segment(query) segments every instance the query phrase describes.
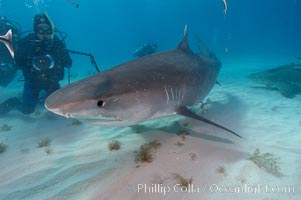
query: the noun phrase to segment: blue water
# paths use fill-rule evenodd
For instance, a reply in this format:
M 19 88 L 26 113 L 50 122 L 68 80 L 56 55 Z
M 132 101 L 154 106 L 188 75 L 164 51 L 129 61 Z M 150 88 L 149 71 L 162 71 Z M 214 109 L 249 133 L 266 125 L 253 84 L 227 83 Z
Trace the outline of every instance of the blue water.
M 158 43 L 160 51 L 175 47 L 182 35 L 184 25 L 188 23 L 190 34 L 190 40 L 193 47 L 195 35 L 199 35 L 206 44 L 216 53 L 222 53 L 226 47 L 233 53 L 248 54 L 265 53 L 285 54 L 300 54 L 301 44 L 301 2 L 297 0 L 268 0 L 264 1 L 254 0 L 228 0 L 228 9 L 225 17 L 223 10 L 223 4 L 221 0 L 189 0 L 185 1 L 179 0 L 141 0 L 79 1 L 79 9 L 66 0 L 45 0 L 27 1 L 1 0 L 0 14 L 17 21 L 21 24 L 24 30 L 32 29 L 32 18 L 38 12 L 47 11 L 57 28 L 68 33 L 67 44 L 68 48 L 93 53 L 99 65 L 108 67 L 133 58 L 131 53 L 142 44 L 149 42 Z M 85 67 L 89 66 L 88 62 Z
M 252 88 L 251 83 L 246 81 L 245 75 L 263 68 L 268 68 L 292 62 L 301 63 L 296 57 L 301 55 L 301 0 L 227 0 L 228 8 L 225 16 L 222 0 L 73 0 L 0 0 L 0 16 L 4 16 L 19 23 L 23 31 L 32 30 L 32 23 L 34 15 L 41 12 L 47 12 L 58 29 L 67 33 L 66 44 L 69 49 L 93 54 L 100 69 L 104 70 L 134 58 L 132 53 L 144 43 L 157 43 L 159 51 L 175 48 L 182 38 L 184 27 L 187 23 L 189 30 L 189 42 L 192 48 L 197 51 L 197 36 L 216 54 L 223 64 L 219 77 L 223 87 L 214 87 L 213 98 L 220 107 L 224 106 L 223 98 L 227 92 L 239 100 L 230 102 L 231 106 L 226 109 L 216 109 L 212 117 L 231 125 L 243 135 L 244 139 L 227 144 L 211 154 L 214 165 L 219 155 L 231 149 L 239 154 L 232 163 L 244 162 L 246 152 L 253 152 L 259 143 L 264 152 L 278 152 L 282 157 L 281 163 L 285 176 L 279 179 L 263 174 L 258 174 L 258 180 L 246 177 L 255 183 L 261 178 L 270 183 L 275 180 L 275 184 L 293 185 L 299 187 L 301 178 L 300 171 L 300 108 L 300 95 L 294 99 L 288 99 L 273 91 L 264 92 Z M 90 194 L 85 189 L 91 186 L 93 192 L 95 182 L 102 188 L 103 173 L 108 180 L 111 174 L 133 165 L 132 158 L 133 151 L 138 149 L 141 143 L 152 135 L 133 134 L 131 128 L 119 129 L 109 129 L 87 125 L 76 126 L 64 118 L 53 119 L 37 112 L 29 116 L 14 113 L 6 118 L 0 119 L 0 127 L 5 123 L 14 127 L 11 132 L 0 131 L 0 142 L 8 143 L 8 150 L 0 155 L 0 164 L 5 170 L 0 176 L 6 179 L 0 187 L 0 198 L 31 199 L 59 199 L 63 197 L 67 199 L 85 199 L 82 195 Z M 96 73 L 88 57 L 72 54 L 73 65 L 70 73 L 77 75 L 77 79 Z M 20 72 L 7 88 L 0 87 L 0 100 L 22 93 L 23 82 L 17 82 Z M 53 157 L 42 157 L 46 154 L 36 147 L 36 142 L 43 138 L 43 134 L 53 140 L 54 152 Z M 122 138 L 126 141 L 125 150 L 119 154 L 108 154 L 107 145 L 111 138 Z M 192 136 L 192 142 L 198 140 L 214 149 L 218 144 L 210 139 L 205 130 L 205 138 Z M 206 166 L 199 166 L 201 175 L 215 177 L 215 169 L 202 171 Z M 255 167 L 242 163 L 241 168 L 246 171 L 257 172 Z M 163 135 L 166 143 L 175 137 L 157 131 L 156 135 Z M 5 165 L 6 160 L 9 163 L 17 163 L 16 168 Z M 41 159 L 41 164 L 30 159 L 35 157 Z M 228 163 L 230 168 L 229 160 L 221 155 L 220 159 Z M 63 87 L 67 83 L 67 75 L 61 83 Z M 37 109 L 47 113 L 41 104 Z M 125 166 L 114 163 L 124 163 L 132 163 Z M 72 2 L 80 3 L 78 9 Z M 186 166 L 187 161 L 182 161 L 181 165 Z M 17 160 L 24 159 L 24 165 Z M 30 171 L 32 165 L 37 171 Z M 284 199 L 294 199 L 286 195 Z M 208 156 L 201 153 L 197 156 Z M 295 197 L 300 197 L 300 191 Z M 258 199 L 252 196 L 248 199 Z M 14 180 L 15 170 L 17 175 Z M 176 145 L 168 143 L 172 147 Z M 222 177 L 222 181 L 228 177 Z M 273 198 L 261 198 L 277 200 Z

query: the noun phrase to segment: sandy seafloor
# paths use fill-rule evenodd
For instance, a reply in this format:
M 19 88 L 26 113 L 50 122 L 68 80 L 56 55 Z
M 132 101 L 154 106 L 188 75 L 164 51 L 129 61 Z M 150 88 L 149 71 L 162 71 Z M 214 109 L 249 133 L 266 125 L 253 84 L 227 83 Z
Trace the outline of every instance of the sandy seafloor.
M 301 117 L 301 94 L 293 99 L 284 98 L 279 92 L 251 87 L 256 85 L 245 78 L 248 73 L 294 61 L 292 55 L 286 56 L 254 56 L 250 55 L 234 56 L 225 56 L 221 59 L 223 63 L 223 67 L 218 79 L 222 86 L 216 85 L 209 95 L 210 101 L 205 112 L 205 116 L 238 132 L 244 138 L 240 139 L 221 130 L 197 121 L 177 116 L 144 123 L 140 126 L 121 128 L 109 128 L 93 126 L 86 124 L 73 125 L 72 120 L 54 116 L 41 107 L 33 114 L 27 117 L 15 111 L 10 113 L 4 118 L 0 118 L 0 126 L 6 124 L 13 127 L 10 131 L 0 131 L 0 141 L 7 145 L 7 152 L 0 154 L 0 200 L 23 200 L 60 199 L 87 200 L 168 199 L 172 200 L 185 199 L 189 200 L 209 199 L 216 200 L 223 199 L 234 200 L 238 199 L 275 200 L 301 199 L 300 187 L 301 173 Z M 247 158 L 258 148 L 263 153 L 269 152 L 276 156 L 282 175 L 276 176 L 259 167 Z M 141 145 L 152 140 L 157 140 L 161 143 L 161 147 L 155 150 L 153 162 L 149 163 L 135 163 L 135 156 Z M 180 192 L 174 174 L 179 174 L 186 178 L 192 178 L 195 191 Z M 1 102 L 6 97 L 20 94 L 22 83 L 5 88 L 1 88 Z M 46 148 L 37 148 L 38 142 L 45 138 L 51 139 L 50 154 L 46 154 Z M 110 151 L 107 144 L 117 138 L 122 144 L 120 151 Z M 185 130 L 190 133 L 184 140 L 176 134 L 181 130 Z M 224 166 L 225 172 L 220 174 L 217 170 L 219 166 Z M 146 190 L 137 190 L 142 186 L 147 186 Z M 237 191 L 238 187 L 250 189 Z M 269 188 L 258 190 L 258 186 Z M 189 124 L 186 129 L 180 125 Z M 154 185 L 160 186 L 156 191 Z M 278 186 L 283 191 L 277 191 Z

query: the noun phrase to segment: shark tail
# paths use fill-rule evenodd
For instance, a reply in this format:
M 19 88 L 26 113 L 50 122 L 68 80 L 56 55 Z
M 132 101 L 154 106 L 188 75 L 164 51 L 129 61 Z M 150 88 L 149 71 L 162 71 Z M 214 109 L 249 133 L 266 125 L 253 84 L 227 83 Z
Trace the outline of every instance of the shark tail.
M 9 51 L 13 59 L 14 57 L 14 52 L 12 44 L 12 31 L 10 28 L 7 33 L 3 36 L 0 36 L 0 41 L 5 44 L 5 45 Z
M 231 133 L 240 138 L 243 138 L 240 135 L 229 129 L 223 126 L 216 123 L 205 118 L 195 114 L 196 113 L 191 112 L 187 107 L 180 107 L 177 112 L 177 114 L 181 115 L 198 120 L 214 126 L 222 129 L 226 131 Z

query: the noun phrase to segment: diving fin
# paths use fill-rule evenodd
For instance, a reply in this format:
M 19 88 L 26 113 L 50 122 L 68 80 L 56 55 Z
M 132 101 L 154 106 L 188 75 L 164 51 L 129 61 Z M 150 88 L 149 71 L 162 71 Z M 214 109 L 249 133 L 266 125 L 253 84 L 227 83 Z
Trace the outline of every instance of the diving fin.
M 198 120 L 214 126 L 222 129 L 233 134 L 238 137 L 242 138 L 242 137 L 233 131 L 214 122 L 207 119 L 192 112 L 186 107 L 180 107 L 179 109 L 178 107 L 177 114 L 181 115 Z
M 0 42 L 4 43 L 7 48 L 9 51 L 13 59 L 14 57 L 14 52 L 12 44 L 12 31 L 10 28 L 5 35 L 1 36 L 0 37 Z

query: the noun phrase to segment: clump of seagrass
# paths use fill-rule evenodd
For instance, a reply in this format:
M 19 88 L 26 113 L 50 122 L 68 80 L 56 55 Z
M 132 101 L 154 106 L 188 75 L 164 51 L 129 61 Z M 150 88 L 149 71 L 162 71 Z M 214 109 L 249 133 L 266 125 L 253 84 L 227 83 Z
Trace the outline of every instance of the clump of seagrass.
M 7 147 L 4 143 L 0 143 L 0 154 L 5 152 L 7 148 Z
M 184 178 L 184 177 L 177 173 L 172 174 L 174 175 L 174 177 L 178 183 L 178 185 L 179 183 L 181 187 L 186 187 L 184 188 L 188 189 L 189 185 L 193 184 L 192 183 L 193 178 L 192 180 L 192 178 L 188 179 L 189 178 Z
M 139 153 L 136 158 L 136 161 L 144 162 L 148 162 L 149 163 L 153 161 L 153 156 L 149 147 L 147 144 L 145 144 L 141 146 L 140 149 Z
M 117 140 L 113 140 L 112 142 L 108 144 L 108 147 L 110 151 L 115 150 L 119 150 L 121 147 L 121 142 L 120 142 Z
M 51 144 L 51 140 L 48 138 L 44 138 L 38 142 L 38 148 L 44 148 L 44 152 L 48 155 L 52 154 L 53 152 L 53 150 L 50 145 Z
M 195 153 L 191 152 L 190 154 L 189 152 L 190 160 L 194 160 L 193 161 L 197 159 L 197 157 Z
M 277 161 L 278 161 L 278 157 L 277 159 L 273 154 L 269 153 L 260 153 L 260 150 L 258 149 L 257 148 L 254 152 L 248 159 L 254 162 L 259 168 L 263 168 L 266 172 L 270 173 L 276 176 L 280 176 L 283 174 L 280 172 L 280 168 Z
M 187 135 L 188 135 L 190 134 L 186 131 L 182 130 L 177 133 L 177 134 L 182 140 L 183 142 L 185 140 Z
M 226 169 L 224 165 L 220 165 L 219 167 L 218 165 L 218 169 L 217 167 L 216 172 L 222 175 L 226 176 Z
M 136 162 L 147 162 L 149 163 L 153 161 L 153 157 L 152 152 L 153 150 L 158 148 L 162 145 L 161 144 L 158 140 L 154 140 L 152 141 L 144 144 L 140 146 L 140 149 L 135 159 Z
M 161 144 L 158 140 L 154 140 L 150 142 L 149 143 L 150 148 L 156 149 L 160 147 L 161 145 Z
M 46 149 L 44 150 L 47 155 L 49 155 L 53 153 L 53 149 L 50 147 L 46 147 L 48 148 L 44 148 Z
M 45 138 L 41 140 L 38 142 L 38 148 L 49 147 L 51 142 L 52 141 L 48 138 Z

